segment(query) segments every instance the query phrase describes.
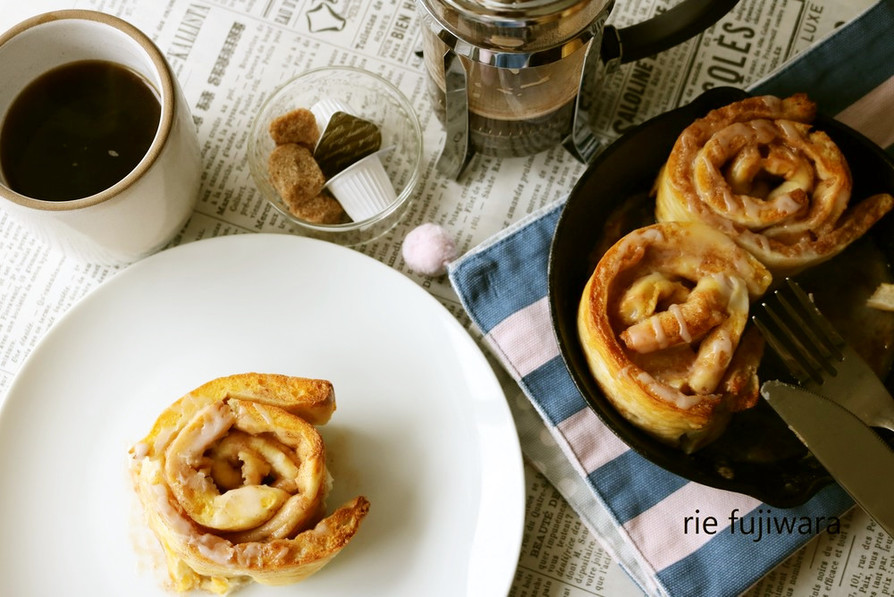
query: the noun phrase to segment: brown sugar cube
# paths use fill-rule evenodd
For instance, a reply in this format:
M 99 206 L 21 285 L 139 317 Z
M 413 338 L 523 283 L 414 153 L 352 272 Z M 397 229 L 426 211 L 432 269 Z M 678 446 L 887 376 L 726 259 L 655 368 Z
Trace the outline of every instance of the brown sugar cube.
M 293 214 L 298 207 L 319 195 L 325 183 L 325 178 L 310 150 L 303 146 L 292 143 L 276 146 L 270 154 L 268 162 L 268 172 L 272 184 Z
M 298 206 L 296 210 L 293 210 L 293 214 L 302 219 L 317 224 L 341 224 L 351 220 L 341 205 L 328 191 L 324 190 L 322 193 Z
M 271 137 L 277 145 L 291 143 L 302 145 L 312 150 L 319 139 L 320 133 L 314 114 L 310 110 L 303 108 L 299 108 L 274 119 L 269 126 L 269 132 Z

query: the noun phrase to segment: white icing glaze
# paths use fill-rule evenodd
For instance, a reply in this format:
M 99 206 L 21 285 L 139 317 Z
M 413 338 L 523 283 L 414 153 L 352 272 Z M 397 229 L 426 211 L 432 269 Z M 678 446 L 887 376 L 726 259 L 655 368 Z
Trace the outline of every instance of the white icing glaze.
M 169 427 L 162 430 L 156 437 L 153 447 L 153 453 L 159 454 L 164 451 L 170 442 L 175 432 L 174 427 Z
M 638 250 L 645 245 L 663 243 L 667 240 L 663 232 L 658 227 L 648 227 L 632 231 L 619 241 L 618 248 L 621 253 L 625 254 L 633 250 Z
M 257 409 L 256 411 L 261 417 L 264 422 L 271 427 L 275 427 L 275 423 L 268 410 L 266 409 Z
M 656 227 L 645 228 L 634 233 L 640 240 L 652 243 L 662 243 L 666 242 L 666 238 L 662 230 Z
M 235 552 L 234 546 L 228 542 L 210 534 L 204 533 L 194 537 L 193 543 L 198 552 L 205 558 L 213 562 L 224 565 L 228 564 L 234 560 Z
M 687 343 L 692 342 L 692 337 L 689 332 L 688 325 L 683 316 L 681 308 L 679 304 L 671 304 L 668 310 L 675 318 L 679 326 L 681 338 Z
M 190 521 L 182 516 L 173 505 L 173 499 L 166 487 L 161 484 L 154 484 L 152 489 L 155 511 L 164 520 L 165 524 L 171 531 L 184 537 L 188 537 L 194 534 L 195 530 Z
M 659 347 L 666 348 L 668 344 L 668 339 L 661 325 L 660 319 L 657 317 L 651 317 L 651 326 L 654 338 Z
M 148 455 L 149 451 L 149 446 L 144 442 L 139 442 L 133 446 L 132 454 L 132 458 L 136 460 L 140 460 L 144 458 Z
M 260 562 L 263 557 L 263 550 L 261 544 L 254 542 L 245 543 L 241 549 L 241 554 L 245 562 L 248 563 Z
M 701 396 L 689 396 L 666 385 L 660 382 L 653 377 L 646 371 L 639 370 L 636 375 L 636 380 L 646 391 L 662 400 L 685 410 L 691 408 L 701 400 Z
M 724 272 L 716 272 L 705 276 L 718 288 L 722 294 L 724 301 L 728 301 L 733 292 L 741 285 L 741 280 L 737 277 L 732 276 Z M 744 267 L 748 266 L 747 260 L 743 257 L 732 261 L 737 271 Z

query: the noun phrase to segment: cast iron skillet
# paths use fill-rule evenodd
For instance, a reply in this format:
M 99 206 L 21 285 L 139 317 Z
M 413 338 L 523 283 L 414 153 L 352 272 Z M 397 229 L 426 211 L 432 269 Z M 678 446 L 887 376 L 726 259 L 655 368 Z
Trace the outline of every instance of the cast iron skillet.
M 696 118 L 715 108 L 748 97 L 744 91 L 733 88 L 717 88 L 704 93 L 690 104 L 657 117 L 624 134 L 596 159 L 576 184 L 559 219 L 549 255 L 548 286 L 552 322 L 563 359 L 577 387 L 599 418 L 635 451 L 656 464 L 680 476 L 713 487 L 747 494 L 779 508 L 800 505 L 834 480 L 762 399 L 755 408 L 736 415 L 722 438 L 691 456 L 662 444 L 629 423 L 609 403 L 591 375 L 577 336 L 576 319 L 580 295 L 602 253 L 615 238 L 654 219 L 650 187 L 680 132 Z M 888 214 L 857 244 L 820 269 L 800 275 L 799 280 L 813 294 L 822 311 L 841 311 L 839 329 L 847 336 L 850 331 L 894 334 L 894 314 L 876 313 L 880 320 L 849 322 L 853 312 L 866 316 L 862 302 L 879 280 L 890 280 L 889 263 L 894 263 L 894 216 Z M 894 163 L 875 144 L 843 124 L 820 114 L 814 125 L 829 134 L 847 157 L 854 179 L 853 201 L 880 191 L 894 192 Z M 787 377 L 768 349 L 761 364 L 761 380 Z M 888 354 L 877 364 L 890 390 L 894 385 Z M 620 204 L 637 206 L 618 219 L 616 209 Z M 616 223 L 614 233 L 603 230 L 608 220 Z M 868 348 L 874 356 L 890 351 Z

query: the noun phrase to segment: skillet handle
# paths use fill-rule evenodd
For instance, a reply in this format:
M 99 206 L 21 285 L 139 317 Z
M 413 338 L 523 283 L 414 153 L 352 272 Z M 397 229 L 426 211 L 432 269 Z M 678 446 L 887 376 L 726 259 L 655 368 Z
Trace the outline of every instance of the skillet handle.
M 664 51 L 687 40 L 708 28 L 729 12 L 737 4 L 738 0 L 684 0 L 672 8 L 643 22 L 619 29 L 607 26 L 603 39 L 601 54 L 604 63 L 609 64 L 616 60 L 622 63 L 632 62 Z

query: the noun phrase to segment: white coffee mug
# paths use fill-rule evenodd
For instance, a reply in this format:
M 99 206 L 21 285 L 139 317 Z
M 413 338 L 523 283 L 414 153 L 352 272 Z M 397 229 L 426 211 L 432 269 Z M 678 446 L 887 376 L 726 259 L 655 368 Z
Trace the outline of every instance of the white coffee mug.
M 50 246 L 83 261 L 105 264 L 126 264 L 161 249 L 179 232 L 193 211 L 199 190 L 202 166 L 196 128 L 181 89 L 167 61 L 151 39 L 131 24 L 111 15 L 88 10 L 62 10 L 39 15 L 22 22 L 0 36 L 0 123 L 4 120 L 10 106 L 21 91 L 42 74 L 63 64 L 85 60 L 100 60 L 119 64 L 140 74 L 156 91 L 161 105 L 159 125 L 147 152 L 130 173 L 113 185 L 91 196 L 63 201 L 50 201 L 26 196 L 11 189 L 5 176 L 0 170 L 0 205 L 25 227 Z

